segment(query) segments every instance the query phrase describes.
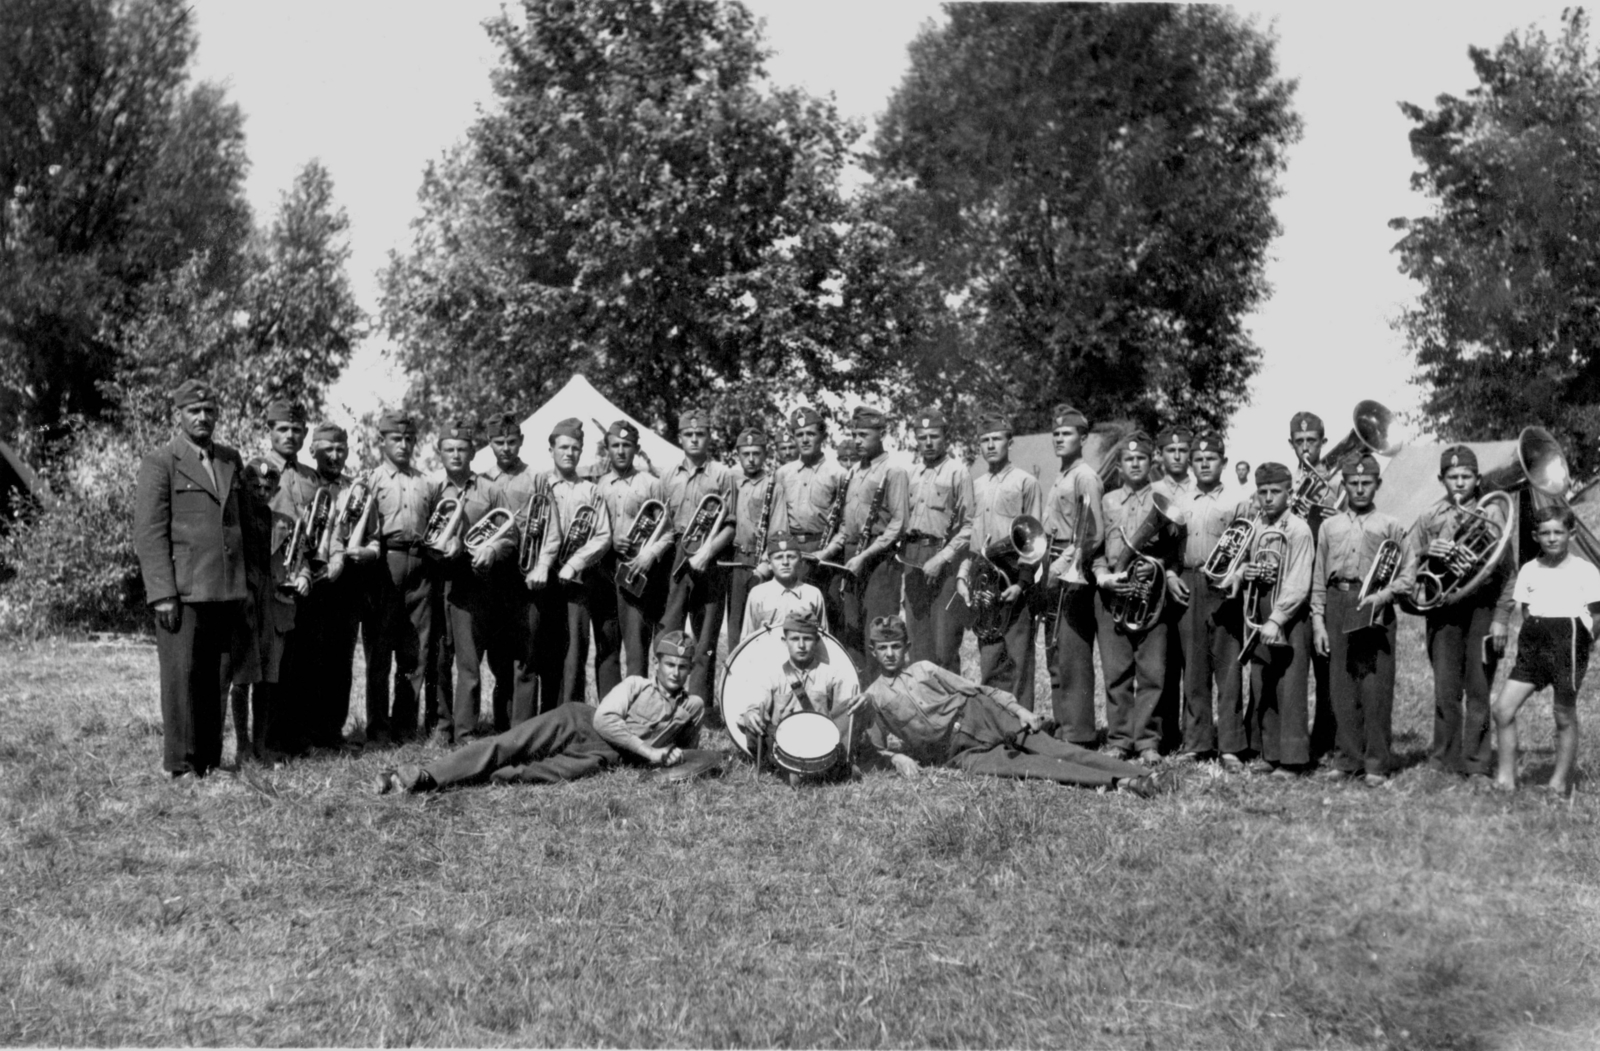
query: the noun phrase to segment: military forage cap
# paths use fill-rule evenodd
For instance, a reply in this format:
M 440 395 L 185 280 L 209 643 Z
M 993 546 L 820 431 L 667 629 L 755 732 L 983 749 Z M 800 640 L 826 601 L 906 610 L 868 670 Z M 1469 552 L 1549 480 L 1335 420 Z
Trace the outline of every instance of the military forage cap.
M 441 428 L 439 435 L 439 440 L 464 440 L 470 442 L 476 442 L 477 429 L 476 422 L 469 418 L 461 417 L 455 417 L 445 422 Z
M 1440 468 L 1441 474 L 1453 467 L 1468 467 L 1476 471 L 1478 470 L 1478 460 L 1472 449 L 1465 445 L 1457 444 L 1446 449 L 1441 455 Z
M 417 432 L 416 422 L 409 415 L 399 412 L 390 411 L 382 414 L 377 421 L 377 430 L 383 435 L 394 433 L 415 436 Z
M 768 437 L 764 431 L 756 428 L 747 428 L 739 436 L 736 444 L 736 448 L 759 447 L 765 450 L 769 443 Z
M 943 413 L 935 406 L 921 411 L 915 418 L 915 425 L 917 430 L 934 429 L 947 429 L 947 420 Z
M 1192 444 L 1193 434 L 1189 429 L 1181 426 L 1175 426 L 1164 429 L 1157 434 L 1156 445 L 1163 450 L 1175 443 Z
M 307 418 L 305 410 L 301 405 L 287 399 L 276 399 L 269 404 L 266 411 L 265 418 L 268 423 L 290 422 L 304 424 Z
M 197 379 L 191 379 L 185 381 L 177 387 L 172 396 L 174 407 L 180 409 L 196 404 L 208 402 L 215 405 L 216 399 L 214 392 L 210 385 Z
M 1323 421 L 1316 414 L 1308 412 L 1301 412 L 1296 414 L 1291 418 L 1290 429 L 1291 438 L 1302 432 L 1313 431 L 1320 435 L 1325 433 Z
M 1119 454 L 1130 452 L 1142 453 L 1147 456 L 1153 455 L 1155 447 L 1150 437 L 1142 431 L 1136 431 L 1127 435 L 1120 441 L 1118 449 Z
M 983 435 L 998 432 L 1002 432 L 1010 436 L 1013 432 L 1013 428 L 1010 418 L 1000 411 L 991 409 L 981 412 L 978 417 L 978 435 Z
M 616 420 L 607 430 L 606 439 L 618 438 L 628 441 L 637 446 L 640 440 L 640 431 L 635 425 L 625 420 Z
M 313 442 L 348 443 L 348 435 L 345 429 L 338 425 L 330 422 L 324 422 L 317 427 L 313 435 Z
M 1288 484 L 1292 478 L 1291 472 L 1284 464 L 1273 462 L 1259 464 L 1255 472 L 1255 479 L 1257 486 L 1268 484 Z
M 264 481 L 275 482 L 282 476 L 278 467 L 264 457 L 256 456 L 247 461 L 245 468 L 247 474 Z
M 823 424 L 823 418 L 817 410 L 807 405 L 796 409 L 791 415 L 790 420 L 791 427 L 795 430 L 814 424 Z
M 1349 456 L 1341 463 L 1341 474 L 1346 479 L 1359 478 L 1364 477 L 1377 479 L 1380 475 L 1380 470 L 1377 460 L 1369 453 Z
M 1206 431 L 1196 436 L 1192 445 L 1192 452 L 1214 452 L 1220 456 L 1225 454 L 1225 445 L 1221 435 L 1213 431 Z
M 869 642 L 873 643 L 882 642 L 905 642 L 908 638 L 907 628 L 904 623 L 899 617 L 887 616 L 881 616 L 873 619 L 869 627 Z
M 1066 404 L 1059 404 L 1052 410 L 1052 428 L 1074 427 L 1082 431 L 1087 429 L 1088 423 L 1087 419 L 1083 413 L 1073 406 Z
M 711 425 L 710 415 L 702 409 L 689 409 L 680 414 L 679 423 L 679 430 L 700 429 L 709 430 Z
M 574 418 L 567 418 L 554 425 L 548 439 L 553 443 L 558 437 L 566 437 L 575 439 L 581 444 L 584 438 L 583 426 L 581 420 Z
M 520 437 L 520 425 L 514 413 L 507 411 L 491 415 L 485 423 L 486 437 L 490 440 L 507 437 Z
M 794 632 L 814 636 L 820 636 L 820 629 L 816 620 L 803 614 L 797 613 L 791 613 L 785 618 L 782 629 L 785 633 Z
M 881 410 L 865 405 L 856 406 L 850 423 L 852 427 L 882 430 L 886 425 L 887 417 Z
M 786 551 L 799 552 L 799 543 L 788 533 L 775 533 L 768 538 L 768 553 L 774 553 Z
M 693 656 L 693 643 L 691 638 L 682 631 L 672 631 L 661 635 L 656 641 L 652 651 L 659 656 L 669 656 L 688 659 Z

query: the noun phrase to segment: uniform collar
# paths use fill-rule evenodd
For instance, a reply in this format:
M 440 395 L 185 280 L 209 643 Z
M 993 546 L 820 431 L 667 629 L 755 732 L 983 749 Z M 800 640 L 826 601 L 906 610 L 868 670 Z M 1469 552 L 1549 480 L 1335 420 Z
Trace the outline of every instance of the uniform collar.
M 383 459 L 375 470 L 387 477 L 418 477 L 421 473 L 413 466 L 402 469 L 387 459 Z

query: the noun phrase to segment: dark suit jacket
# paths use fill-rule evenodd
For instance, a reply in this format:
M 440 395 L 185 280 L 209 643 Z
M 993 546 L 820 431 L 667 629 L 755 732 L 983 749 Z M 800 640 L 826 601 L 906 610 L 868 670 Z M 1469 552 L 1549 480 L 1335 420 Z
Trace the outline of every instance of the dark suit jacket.
M 181 434 L 143 459 L 138 476 L 135 503 L 134 541 L 149 604 L 176 597 L 186 603 L 244 600 L 247 594 L 245 563 L 265 548 L 252 517 L 241 513 L 245 500 L 242 459 L 234 449 L 213 445 L 213 465 L 217 478 L 216 489 L 190 443 Z

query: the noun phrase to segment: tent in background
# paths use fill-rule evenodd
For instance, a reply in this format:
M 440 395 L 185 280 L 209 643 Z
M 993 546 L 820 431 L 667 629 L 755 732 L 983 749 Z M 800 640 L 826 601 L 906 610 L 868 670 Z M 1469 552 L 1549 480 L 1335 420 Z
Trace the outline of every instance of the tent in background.
M 1381 474 L 1382 482 L 1375 500 L 1375 507 L 1395 518 L 1407 530 L 1423 510 L 1444 497 L 1444 488 L 1439 479 L 1441 454 L 1456 443 L 1406 445 L 1390 457 Z M 1517 460 L 1517 442 L 1513 440 L 1458 443 L 1467 445 L 1478 457 L 1480 473 L 1485 474 L 1515 464 Z
M 600 440 L 609 426 L 618 420 L 626 420 L 639 428 L 641 449 L 658 475 L 664 475 L 683 459 L 685 453 L 681 449 L 617 407 L 580 374 L 575 374 L 565 386 L 523 422 L 520 429 L 524 437 L 522 459 L 536 470 L 546 471 L 554 468 L 549 451 L 549 435 L 553 427 L 562 420 L 574 417 L 582 421 L 585 429 L 585 442 L 578 473 L 588 475 L 596 462 Z M 474 472 L 484 473 L 494 465 L 493 453 L 486 445 L 474 458 L 471 465 Z

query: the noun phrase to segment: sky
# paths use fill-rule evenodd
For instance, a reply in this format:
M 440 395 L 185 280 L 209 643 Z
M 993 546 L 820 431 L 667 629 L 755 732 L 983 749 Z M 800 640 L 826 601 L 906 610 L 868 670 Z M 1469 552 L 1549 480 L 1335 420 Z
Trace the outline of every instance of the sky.
M 1299 82 L 1294 104 L 1304 122 L 1304 138 L 1290 150 L 1275 210 L 1284 231 L 1269 249 L 1270 298 L 1246 322 L 1265 359 L 1229 432 L 1229 455 L 1254 461 L 1289 458 L 1287 419 L 1301 409 L 1320 414 L 1333 441 L 1347 433 L 1355 402 L 1372 397 L 1401 412 L 1417 407 L 1412 360 L 1391 323 L 1416 292 L 1397 269 L 1390 218 L 1426 214 L 1429 202 L 1409 189 L 1412 162 L 1400 100 L 1429 106 L 1440 93 L 1462 94 L 1476 82 L 1466 52 L 1470 45 L 1490 47 L 1532 22 L 1551 32 L 1557 25 L 1561 5 L 1410 2 L 1238 6 L 1239 11 L 1275 33 L 1280 73 Z M 461 139 L 479 108 L 493 101 L 488 78 L 497 58 L 481 24 L 500 10 L 500 0 L 277 0 L 270 4 L 194 0 L 199 38 L 196 77 L 222 83 L 244 112 L 252 167 L 246 190 L 260 222 L 267 220 L 300 167 L 315 157 L 327 167 L 350 218 L 351 279 L 366 310 L 377 313 L 377 275 L 393 251 L 406 249 L 423 167 Z M 871 124 L 907 68 L 906 44 L 940 11 L 934 3 L 754 0 L 747 5 L 765 21 L 772 80 L 835 96 L 841 112 Z M 385 340 L 374 335 L 330 394 L 331 415 L 344 419 L 402 395 L 405 381 L 384 359 Z

